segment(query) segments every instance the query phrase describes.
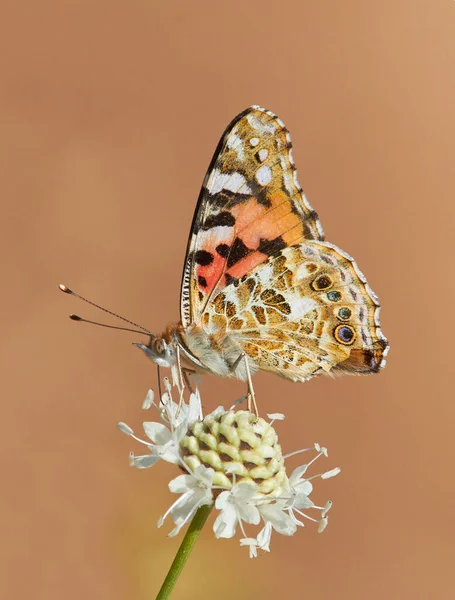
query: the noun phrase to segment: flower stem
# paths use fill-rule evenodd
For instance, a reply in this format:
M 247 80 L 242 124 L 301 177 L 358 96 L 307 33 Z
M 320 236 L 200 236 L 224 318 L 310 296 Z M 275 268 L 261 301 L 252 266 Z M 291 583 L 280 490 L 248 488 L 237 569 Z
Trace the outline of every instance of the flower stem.
M 198 537 L 213 507 L 213 504 L 200 506 L 191 522 L 182 542 L 160 590 L 155 600 L 165 600 L 170 598 L 171 594 Z

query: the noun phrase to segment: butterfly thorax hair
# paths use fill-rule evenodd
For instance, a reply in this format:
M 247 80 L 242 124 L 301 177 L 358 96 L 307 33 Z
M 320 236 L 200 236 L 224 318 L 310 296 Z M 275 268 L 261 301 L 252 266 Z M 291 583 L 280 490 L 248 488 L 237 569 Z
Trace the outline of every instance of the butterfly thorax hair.
M 225 377 L 235 377 L 241 380 L 247 380 L 245 365 L 242 361 L 243 350 L 234 338 L 221 331 L 214 335 L 207 334 L 202 327 L 195 325 L 186 328 L 180 323 L 173 326 L 168 326 L 163 334 L 150 337 L 149 344 L 140 346 L 149 358 L 159 366 L 169 368 L 176 364 L 179 356 L 182 367 L 201 374 L 212 373 Z M 251 364 L 250 371 L 256 371 L 255 367 Z

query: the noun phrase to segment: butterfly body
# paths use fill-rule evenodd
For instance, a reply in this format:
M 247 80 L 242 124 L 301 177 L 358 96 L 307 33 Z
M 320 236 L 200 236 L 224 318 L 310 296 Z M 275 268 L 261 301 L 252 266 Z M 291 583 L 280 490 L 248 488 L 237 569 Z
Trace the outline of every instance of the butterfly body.
M 146 351 L 155 362 L 164 359 L 159 350 L 166 350 L 169 363 L 176 360 L 178 347 L 183 361 L 194 370 L 246 380 L 248 371 L 265 370 L 294 381 L 305 381 L 320 373 L 333 374 L 337 372 L 370 373 L 379 371 L 385 364 L 388 344 L 380 329 L 378 300 L 352 258 L 334 245 L 324 241 L 324 234 L 317 215 L 304 196 L 297 179 L 289 134 L 284 125 L 274 114 L 254 105 L 236 117 L 221 139 L 204 181 L 193 221 L 183 273 L 181 296 L 181 322 L 159 338 L 154 338 Z

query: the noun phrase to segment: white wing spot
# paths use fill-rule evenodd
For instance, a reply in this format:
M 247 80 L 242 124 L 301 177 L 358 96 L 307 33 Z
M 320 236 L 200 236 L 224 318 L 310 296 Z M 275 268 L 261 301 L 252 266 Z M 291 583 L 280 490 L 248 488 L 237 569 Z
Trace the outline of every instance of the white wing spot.
M 268 155 L 268 150 L 266 149 L 261 149 L 258 154 L 259 156 L 259 160 L 262 162 L 264 162 L 266 159 Z
M 272 173 L 270 167 L 263 165 L 257 171 L 255 177 L 258 183 L 263 186 L 269 184 L 272 179 Z
M 318 306 L 317 302 L 309 298 L 293 298 L 291 303 L 292 315 L 292 320 L 297 320 L 303 317 Z
M 303 263 L 298 266 L 294 274 L 293 281 L 293 282 L 297 282 L 305 278 L 309 277 L 312 273 L 312 271 L 308 270 L 308 263 Z
M 251 138 L 250 141 L 251 146 L 256 147 L 259 142 L 259 138 L 255 137 L 253 138 Z
M 227 141 L 227 145 L 230 149 L 235 151 L 239 160 L 244 160 L 245 156 L 243 145 L 243 139 L 238 136 L 234 133 L 231 133 Z
M 212 173 L 207 183 L 207 188 L 210 194 L 213 195 L 224 189 L 237 194 L 241 189 L 241 193 L 247 194 L 252 192 L 251 188 L 247 184 L 244 176 L 240 173 L 236 172 L 229 174 L 221 173 L 219 170 L 215 169 Z
M 266 133 L 275 134 L 277 128 L 274 120 L 266 121 L 262 118 L 261 118 L 254 114 L 247 114 L 247 120 L 253 129 L 255 129 L 261 133 Z

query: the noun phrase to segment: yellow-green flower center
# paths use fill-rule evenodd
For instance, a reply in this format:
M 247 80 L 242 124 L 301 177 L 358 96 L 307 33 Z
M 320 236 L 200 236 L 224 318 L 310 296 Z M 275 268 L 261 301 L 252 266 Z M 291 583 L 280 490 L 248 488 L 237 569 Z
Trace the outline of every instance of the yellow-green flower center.
M 247 411 L 229 411 L 222 414 L 209 415 L 202 420 L 191 425 L 186 435 L 180 442 L 183 459 L 190 469 L 194 471 L 200 464 L 215 469 L 213 484 L 229 490 L 234 482 L 247 482 L 256 484 L 261 494 L 272 494 L 279 489 L 286 477 L 281 449 L 276 432 L 268 422 Z

